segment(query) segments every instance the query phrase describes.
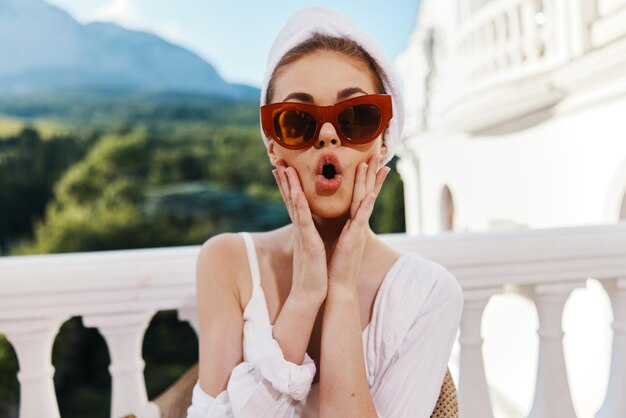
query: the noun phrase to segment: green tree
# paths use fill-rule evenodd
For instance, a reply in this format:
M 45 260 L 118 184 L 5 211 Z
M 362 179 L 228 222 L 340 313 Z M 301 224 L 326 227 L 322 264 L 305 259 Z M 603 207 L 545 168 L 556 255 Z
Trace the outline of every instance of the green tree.
M 83 136 L 69 135 L 59 135 L 43 141 L 37 130 L 26 126 L 18 135 L 0 140 L 0 253 L 7 250 L 11 243 L 21 239 L 32 237 L 34 220 L 43 216 L 45 207 L 52 197 L 54 184 L 69 166 L 82 158 L 93 139 L 92 135 Z

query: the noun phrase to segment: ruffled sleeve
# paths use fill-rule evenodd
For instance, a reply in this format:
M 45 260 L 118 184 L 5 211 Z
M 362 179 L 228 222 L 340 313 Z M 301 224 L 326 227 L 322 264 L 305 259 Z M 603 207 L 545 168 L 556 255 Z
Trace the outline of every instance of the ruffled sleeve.
M 301 400 L 305 399 L 310 391 L 312 382 L 316 372 L 316 367 L 314 362 L 310 356 L 306 352 L 302 366 L 286 360 L 279 344 L 272 336 L 272 326 L 269 333 L 263 335 L 250 344 L 247 351 L 247 360 L 255 369 L 259 371 L 260 375 L 271 383 L 273 388 L 282 393 L 288 395 L 296 400 Z
M 226 389 L 214 398 L 202 391 L 197 382 L 194 388 L 192 399 L 187 418 L 258 418 L 263 417 L 294 418 L 300 416 L 304 401 L 309 393 L 317 369 L 313 360 L 306 352 L 302 366 L 285 360 L 280 344 L 273 338 L 271 332 L 258 335 L 246 348 L 246 359 L 232 370 Z
M 187 418 L 233 418 L 233 413 L 231 407 L 228 393 L 226 390 L 221 392 L 217 397 L 212 397 L 201 389 L 197 381 L 192 392 L 192 405 L 187 409 Z

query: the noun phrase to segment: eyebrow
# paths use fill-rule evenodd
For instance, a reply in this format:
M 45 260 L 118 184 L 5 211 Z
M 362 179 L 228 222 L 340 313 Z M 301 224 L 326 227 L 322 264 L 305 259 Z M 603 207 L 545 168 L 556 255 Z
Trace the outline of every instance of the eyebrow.
M 355 94 L 356 93 L 360 93 L 367 94 L 365 91 L 358 87 L 351 87 L 342 90 L 338 92 L 337 97 L 338 100 L 346 98 L 351 96 Z
M 289 100 L 290 99 L 296 99 L 304 102 L 308 102 L 313 103 L 314 101 L 313 96 L 307 93 L 299 92 L 295 92 L 291 93 L 283 99 L 283 103 Z
M 314 99 L 312 95 L 307 93 L 301 92 L 293 92 L 286 96 L 283 100 L 284 102 L 290 99 L 296 99 L 305 102 L 314 103 Z M 367 94 L 364 90 L 358 87 L 351 87 L 340 90 L 337 94 L 337 101 L 351 96 L 356 93 L 360 93 Z

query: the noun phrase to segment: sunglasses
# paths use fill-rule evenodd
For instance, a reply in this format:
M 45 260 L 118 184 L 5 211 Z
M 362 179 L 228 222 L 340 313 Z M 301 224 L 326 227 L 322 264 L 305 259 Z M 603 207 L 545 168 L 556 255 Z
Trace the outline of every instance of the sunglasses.
M 355 144 L 364 144 L 372 141 L 379 136 L 388 124 L 392 117 L 392 101 L 390 95 L 380 94 L 374 94 L 354 97 L 329 106 L 319 106 L 311 104 L 292 102 L 282 102 L 265 105 L 260 107 L 262 128 L 266 136 L 273 139 L 285 148 L 292 149 L 304 149 L 313 145 L 323 124 L 329 122 L 333 125 L 342 143 Z

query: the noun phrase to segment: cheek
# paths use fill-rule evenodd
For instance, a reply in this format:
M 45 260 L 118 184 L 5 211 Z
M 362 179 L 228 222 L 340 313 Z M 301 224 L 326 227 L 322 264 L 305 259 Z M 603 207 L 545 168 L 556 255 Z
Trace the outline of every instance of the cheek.
M 383 140 L 381 135 L 373 141 L 369 143 L 361 145 L 354 145 L 353 148 L 363 154 L 362 161 L 367 162 L 370 157 L 374 155 L 379 154 L 383 155 Z
M 290 150 L 278 145 L 275 145 L 274 150 L 274 154 L 276 158 L 276 162 L 282 160 L 289 166 L 296 168 L 297 171 L 300 172 L 301 163 L 300 161 L 302 152 L 297 150 Z

